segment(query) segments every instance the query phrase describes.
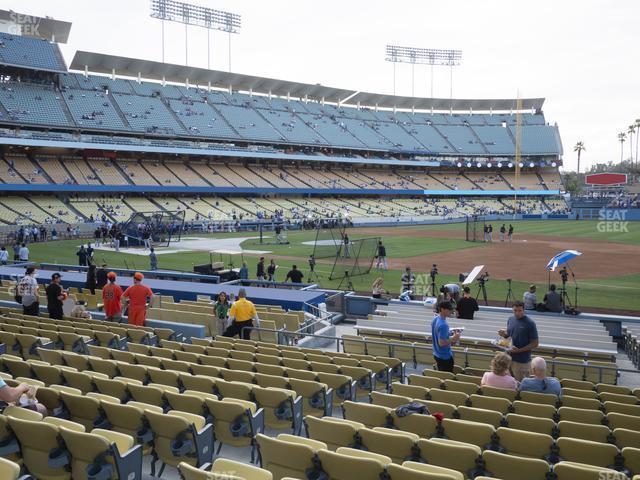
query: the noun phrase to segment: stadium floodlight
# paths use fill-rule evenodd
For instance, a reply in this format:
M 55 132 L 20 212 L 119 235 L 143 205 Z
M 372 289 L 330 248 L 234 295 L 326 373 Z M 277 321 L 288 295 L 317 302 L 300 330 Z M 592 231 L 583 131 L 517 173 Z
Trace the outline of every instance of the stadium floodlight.
M 229 33 L 229 72 L 231 69 L 231 33 L 238 33 L 241 26 L 241 15 L 173 0 L 150 0 L 151 10 L 150 17 L 162 20 L 162 60 L 163 64 L 165 60 L 164 49 L 165 40 L 164 31 L 164 20 L 185 24 L 185 65 L 188 65 L 188 44 L 187 29 L 189 25 L 202 27 L 207 30 L 207 41 L 208 45 L 207 64 L 207 68 L 210 68 L 210 30 L 217 30 Z
M 394 45 L 386 45 L 386 56 L 385 60 L 394 63 L 394 96 L 396 93 L 396 74 L 395 63 L 408 63 L 412 65 L 412 96 L 414 96 L 415 78 L 415 64 L 422 64 L 430 66 L 431 74 L 431 98 L 433 98 L 433 90 L 434 66 L 447 66 L 451 68 L 450 77 L 450 96 L 452 99 L 453 71 L 453 67 L 461 65 L 462 59 L 462 50 L 438 49 L 433 49 L 410 47 L 406 47 Z

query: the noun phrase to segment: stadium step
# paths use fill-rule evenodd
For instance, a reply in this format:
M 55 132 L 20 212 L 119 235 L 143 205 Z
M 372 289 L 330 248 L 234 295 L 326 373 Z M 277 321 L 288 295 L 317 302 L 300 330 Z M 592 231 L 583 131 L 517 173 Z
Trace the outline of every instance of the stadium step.
M 128 129 L 132 129 L 126 117 L 120 108 L 117 102 L 110 91 L 108 91 L 107 96 L 114 110 L 117 114 L 120 119 L 123 123 Z
M 543 186 L 544 190 L 549 190 L 549 189 L 540 173 L 536 172 L 536 175 L 539 180 L 541 185 Z M 544 203 L 544 198 L 543 201 Z
M 485 152 L 485 153 L 489 154 L 490 153 L 488 149 L 485 144 L 484 144 L 471 125 L 467 125 L 467 127 L 471 132 L 475 139 L 476 139 L 477 143 L 481 145 Z
M 60 95 L 59 102 L 61 106 L 61 108 L 66 118 L 69 125 L 77 125 L 69 108 L 67 104 L 67 100 L 66 100 L 64 95 Z

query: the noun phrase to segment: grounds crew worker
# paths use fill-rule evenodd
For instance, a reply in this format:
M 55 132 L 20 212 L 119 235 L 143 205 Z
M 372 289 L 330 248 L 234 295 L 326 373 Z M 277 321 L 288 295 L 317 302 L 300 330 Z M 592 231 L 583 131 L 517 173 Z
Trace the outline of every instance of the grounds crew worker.
M 128 323 L 137 326 L 144 326 L 146 317 L 146 311 L 147 297 L 149 300 L 149 305 L 153 306 L 154 295 L 150 288 L 142 283 L 144 277 L 142 273 L 136 272 L 134 275 L 134 284 L 127 288 L 122 295 L 128 305 Z
M 254 304 L 250 301 L 246 299 L 246 292 L 244 288 L 238 290 L 238 298 L 233 304 L 229 310 L 228 315 L 232 323 L 226 330 L 222 336 L 231 337 L 240 334 L 244 340 L 250 340 L 251 328 L 255 319 L 256 323 L 256 326 L 259 327 L 259 319 Z

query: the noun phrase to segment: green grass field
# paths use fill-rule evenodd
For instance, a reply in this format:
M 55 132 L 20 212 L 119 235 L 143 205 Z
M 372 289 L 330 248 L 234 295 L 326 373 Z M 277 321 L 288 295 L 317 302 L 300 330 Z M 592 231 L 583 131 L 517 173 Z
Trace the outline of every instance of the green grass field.
M 383 237 L 389 258 L 408 258 L 463 249 L 475 249 L 481 259 L 483 243 L 470 243 L 458 238 L 447 238 L 431 237 L 427 239 L 403 236 L 403 232 L 432 230 L 459 232 L 465 229 L 464 223 L 443 225 L 379 228 L 377 235 Z M 622 271 L 620 276 L 580 281 L 579 302 L 580 307 L 596 307 L 640 311 L 640 302 L 636 293 L 640 284 L 640 274 L 625 275 Z M 599 233 L 596 221 L 513 221 L 516 233 L 558 236 L 566 238 L 589 239 L 640 245 L 640 223 L 630 223 L 628 232 Z M 256 239 L 245 240 L 242 244 L 243 249 L 268 250 L 273 254 L 264 255 L 268 258 L 276 258 L 278 263 L 277 280 L 284 280 L 287 271 L 296 263 L 306 275 L 308 271 L 307 259 L 313 251 L 313 245 L 301 244 L 315 239 L 315 231 L 288 231 L 289 245 L 260 245 Z M 37 262 L 77 264 L 76 250 L 80 240 L 66 240 L 54 242 L 30 244 L 31 259 Z M 192 251 L 159 255 L 159 268 L 192 272 L 195 264 L 207 263 L 210 259 L 207 252 Z M 379 276 L 384 276 L 386 289 L 393 294 L 398 294 L 400 287 L 400 269 L 381 272 L 373 270 L 370 274 L 352 278 L 354 289 L 369 293 L 372 281 Z M 106 262 L 109 266 L 148 269 L 148 258 L 138 255 L 98 251 L 95 256 L 97 263 Z M 504 302 L 507 292 L 507 283 L 505 279 L 492 278 L 487 284 L 488 300 Z M 316 270 L 321 277 L 318 283 L 324 288 L 337 288 L 340 281 L 328 281 L 331 265 L 323 262 L 317 265 Z M 516 297 L 520 299 L 529 282 L 514 281 L 512 287 Z M 245 260 L 253 277 L 258 257 L 245 255 Z M 452 275 L 439 275 L 438 285 L 458 280 Z M 351 239 L 373 236 L 359 233 L 357 228 L 349 231 Z M 242 232 L 222 235 L 237 237 L 255 237 L 255 233 Z M 547 285 L 539 285 L 539 293 L 543 293 Z M 573 301 L 573 286 L 568 291 Z M 241 259 L 235 258 L 235 263 L 238 267 Z M 478 287 L 473 287 L 474 296 Z

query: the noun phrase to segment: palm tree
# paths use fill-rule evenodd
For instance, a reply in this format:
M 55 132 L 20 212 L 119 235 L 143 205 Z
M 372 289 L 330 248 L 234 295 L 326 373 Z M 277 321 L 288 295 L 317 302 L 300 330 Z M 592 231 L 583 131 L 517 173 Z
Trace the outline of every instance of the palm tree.
M 580 173 L 580 166 L 581 152 L 586 149 L 583 141 L 578 141 L 574 147 L 574 151 L 577 152 L 577 174 L 579 177 Z
M 626 140 L 626 133 L 622 132 L 618 134 L 618 140 L 620 141 L 621 145 L 621 163 L 623 160 L 623 147 L 624 143 Z
M 634 165 L 633 164 L 633 135 L 636 131 L 636 128 L 635 123 L 628 127 L 628 129 L 627 133 L 629 134 L 630 148 L 630 152 L 631 156 L 630 161 L 630 166 Z M 636 151 L 636 155 L 637 157 L 637 153 Z

